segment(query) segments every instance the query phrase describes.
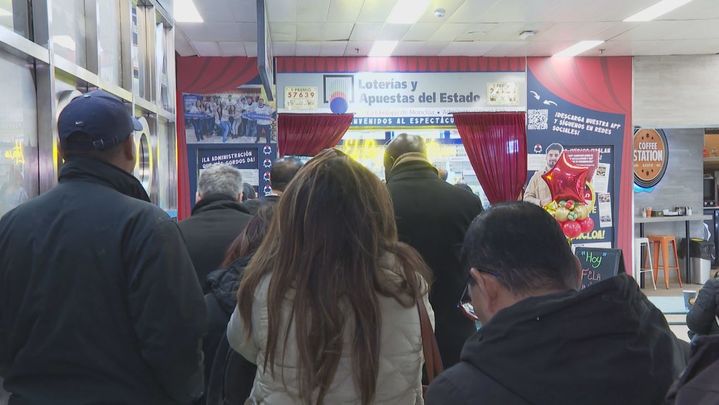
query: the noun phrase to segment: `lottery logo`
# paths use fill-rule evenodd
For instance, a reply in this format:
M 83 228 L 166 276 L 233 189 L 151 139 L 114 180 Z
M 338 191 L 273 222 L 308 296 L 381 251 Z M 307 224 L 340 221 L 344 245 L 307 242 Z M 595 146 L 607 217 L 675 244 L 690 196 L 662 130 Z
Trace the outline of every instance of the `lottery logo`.
M 535 144 L 534 147 L 534 151 L 536 154 L 540 154 L 542 152 L 542 148 L 543 149 L 541 144 Z
M 267 185 L 263 188 L 263 191 L 265 194 L 266 195 L 270 194 L 272 191 L 272 190 L 271 186 Z
M 265 159 L 263 162 L 263 167 L 268 168 L 270 168 L 272 165 L 272 161 L 269 159 Z
M 263 175 L 264 180 L 266 181 L 270 181 L 270 172 L 265 172 Z
M 269 145 L 265 145 L 263 149 L 263 153 L 266 155 L 270 155 L 272 152 L 272 147 Z

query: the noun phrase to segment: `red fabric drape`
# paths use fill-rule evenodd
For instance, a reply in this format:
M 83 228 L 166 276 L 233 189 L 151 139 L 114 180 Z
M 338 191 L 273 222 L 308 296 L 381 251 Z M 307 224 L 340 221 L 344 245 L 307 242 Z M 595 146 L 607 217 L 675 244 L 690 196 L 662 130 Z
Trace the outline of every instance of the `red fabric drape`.
M 491 204 L 507 201 L 514 201 L 519 198 L 527 176 L 527 158 L 525 112 L 500 112 L 498 113 L 453 113 L 455 122 L 467 154 L 481 185 Z
M 236 90 L 240 86 L 252 80 L 258 75 L 256 58 L 238 57 L 183 57 L 176 55 L 176 118 L 178 191 L 178 219 L 181 220 L 190 216 L 191 207 L 184 114 L 183 93 L 210 94 Z
M 313 156 L 324 149 L 334 147 L 341 139 L 352 123 L 353 114 L 300 114 L 280 113 L 278 117 L 278 147 L 280 156 L 289 155 L 296 155 Z

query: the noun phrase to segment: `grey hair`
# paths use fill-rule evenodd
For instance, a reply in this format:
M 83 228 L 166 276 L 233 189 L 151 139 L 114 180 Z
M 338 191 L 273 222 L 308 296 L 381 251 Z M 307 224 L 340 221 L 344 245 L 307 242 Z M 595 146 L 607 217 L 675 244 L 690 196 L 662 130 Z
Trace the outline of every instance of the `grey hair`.
M 237 169 L 229 165 L 217 164 L 200 171 L 198 183 L 198 193 L 202 196 L 206 196 L 212 194 L 224 194 L 236 198 L 242 192 L 243 184 L 241 172 Z

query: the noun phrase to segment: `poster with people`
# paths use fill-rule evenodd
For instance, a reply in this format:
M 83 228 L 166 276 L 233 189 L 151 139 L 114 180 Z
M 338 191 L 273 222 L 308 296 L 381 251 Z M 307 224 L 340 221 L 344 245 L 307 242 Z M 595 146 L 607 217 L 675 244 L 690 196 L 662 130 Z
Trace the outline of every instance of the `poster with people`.
M 208 143 L 272 144 L 277 142 L 276 109 L 273 102 L 267 102 L 261 88 L 256 86 L 243 86 L 235 92 L 209 95 L 183 93 L 186 129 L 186 140 L 187 144 Z

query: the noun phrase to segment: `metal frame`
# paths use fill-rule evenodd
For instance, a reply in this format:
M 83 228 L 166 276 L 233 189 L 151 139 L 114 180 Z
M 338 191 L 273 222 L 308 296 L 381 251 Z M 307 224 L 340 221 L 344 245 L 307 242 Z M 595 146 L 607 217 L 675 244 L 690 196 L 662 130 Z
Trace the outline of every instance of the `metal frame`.
M 157 0 L 73 0 L 85 2 L 85 19 L 76 23 L 85 24 L 85 37 L 86 67 L 79 66 L 74 62 L 55 55 L 53 47 L 53 0 L 13 0 L 15 31 L 0 25 L 0 50 L 27 60 L 34 71 L 37 113 L 38 192 L 42 193 L 47 191 L 57 183 L 59 165 L 56 161 L 57 141 L 56 119 L 57 115 L 56 75 L 60 72 L 62 77 L 71 77 L 81 90 L 101 88 L 131 103 L 134 111 L 150 117 L 159 126 L 158 117 L 168 122 L 175 122 L 175 113 L 164 108 L 160 95 L 159 75 L 155 67 L 155 24 L 162 24 L 167 35 L 164 41 L 168 62 L 168 83 L 172 105 L 174 110 L 175 77 L 174 60 L 174 18 Z M 103 82 L 99 76 L 99 49 L 98 24 L 101 24 L 99 5 L 101 1 L 117 1 L 119 9 L 120 43 L 120 85 Z M 132 31 L 131 10 L 135 4 L 138 9 L 138 27 L 145 30 L 144 43 L 138 45 L 146 51 L 138 54 L 145 73 L 144 90 L 138 94 L 132 91 Z M 175 178 L 176 172 L 176 150 L 163 150 L 159 153 L 172 157 L 175 173 L 167 178 Z M 157 184 L 176 194 L 177 184 Z M 156 145 L 176 145 L 176 140 L 158 140 Z M 174 131 L 168 131 L 167 137 L 175 137 Z M 162 208 L 177 209 L 176 205 Z

